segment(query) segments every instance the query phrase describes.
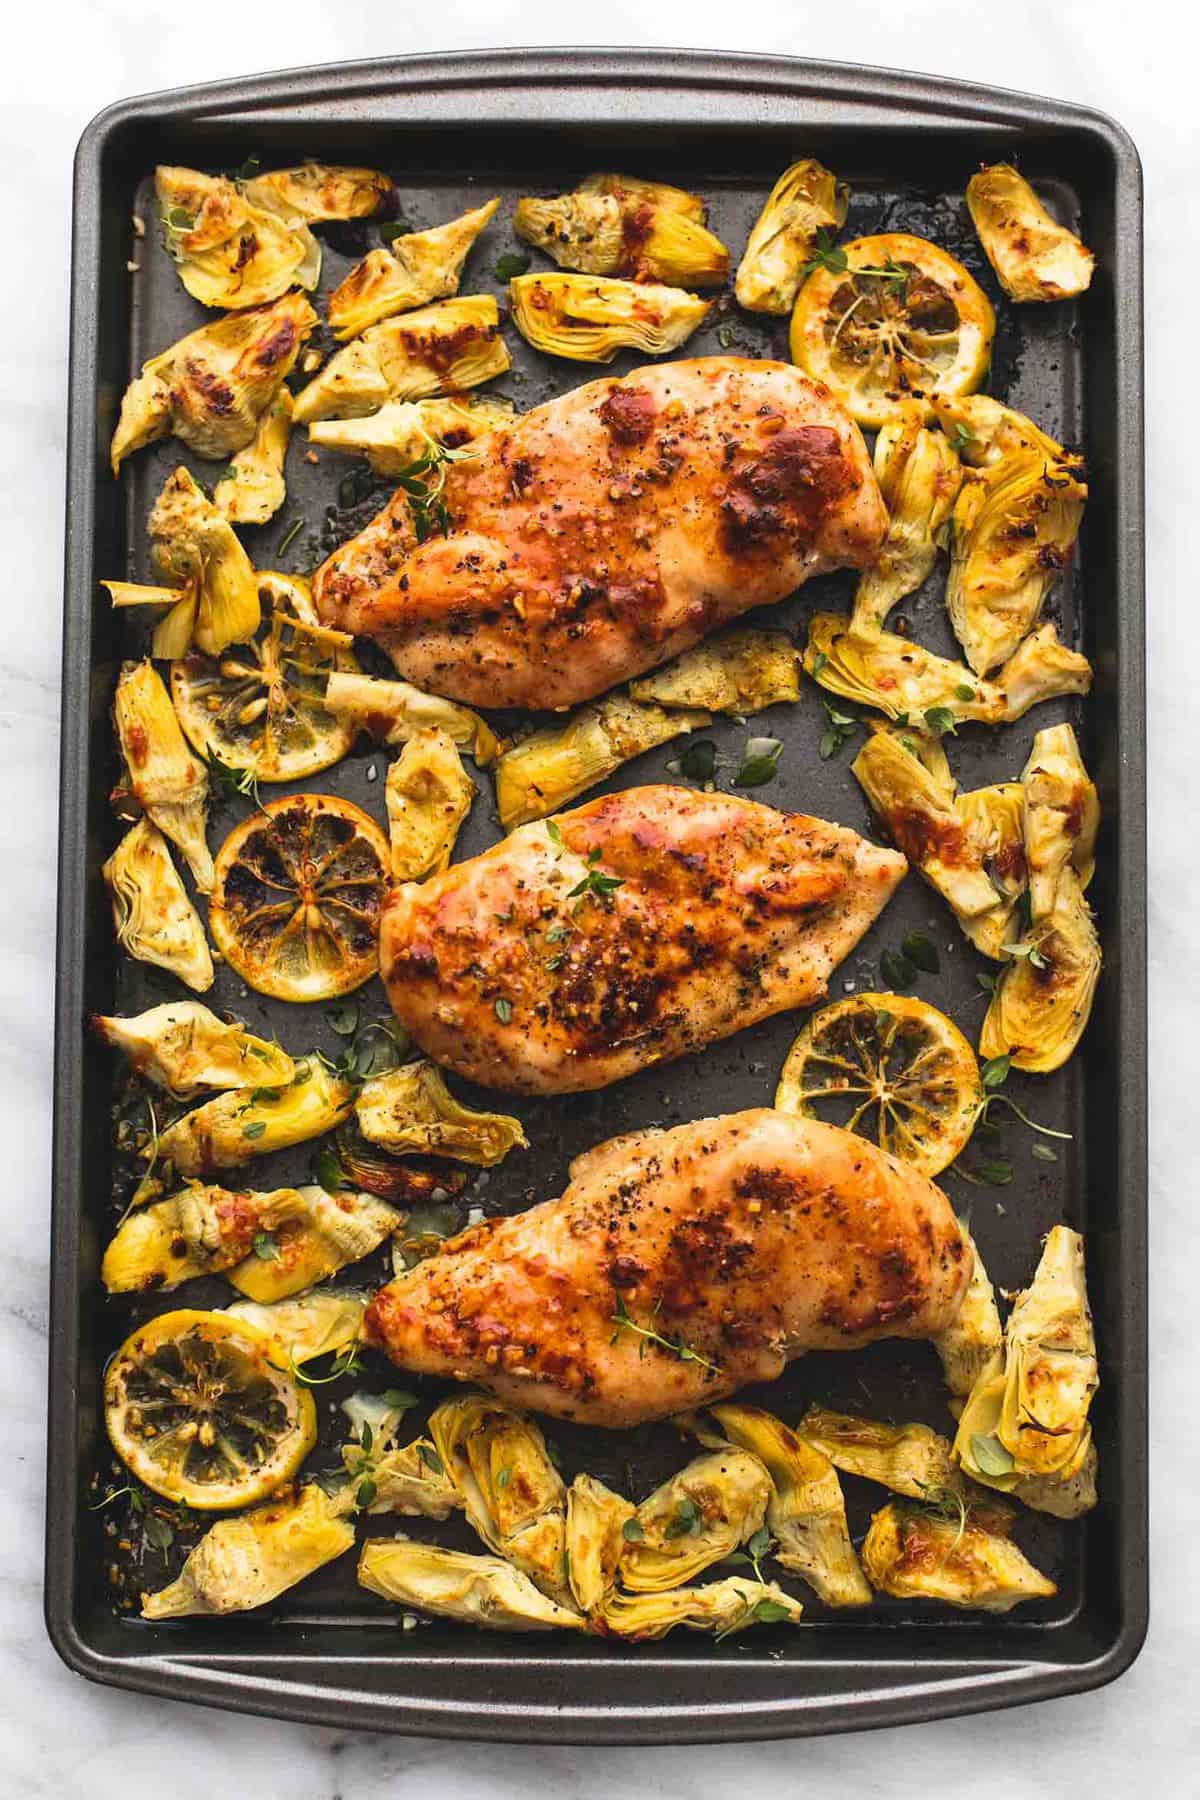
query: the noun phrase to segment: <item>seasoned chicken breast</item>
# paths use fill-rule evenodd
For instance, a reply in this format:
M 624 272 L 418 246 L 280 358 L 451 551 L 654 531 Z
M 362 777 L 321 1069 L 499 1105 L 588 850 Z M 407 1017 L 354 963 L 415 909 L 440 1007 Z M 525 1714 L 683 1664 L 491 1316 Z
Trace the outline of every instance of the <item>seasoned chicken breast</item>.
M 862 435 L 826 389 L 787 364 L 719 357 L 648 366 L 620 379 L 599 379 L 535 409 L 484 440 L 479 458 L 448 467 L 443 493 L 449 532 L 417 544 L 408 498 L 402 490 L 364 531 L 333 554 L 315 576 L 314 595 L 324 622 L 378 640 L 403 676 L 423 688 L 476 706 L 568 707 L 663 662 L 746 610 L 782 599 L 812 576 L 836 567 L 870 565 L 883 541 L 888 521 Z
M 816 1121 L 761 1109 L 614 1140 L 576 1161 L 567 1192 L 518 1216 L 483 1221 L 377 1293 L 366 1313 L 365 1334 L 401 1368 L 481 1383 L 503 1399 L 559 1416 L 607 1427 L 625 1427 L 716 1400 L 751 1382 L 775 1379 L 791 1357 L 810 1349 L 850 1349 L 884 1337 L 923 1338 L 945 1329 L 958 1316 L 972 1260 L 946 1196 L 923 1176 L 858 1136 Z
M 416 1043 L 434 1060 L 487 1086 L 530 1094 L 600 1088 L 645 1066 L 700 1048 L 777 1012 L 822 999 L 830 974 L 865 934 L 907 871 L 906 859 L 839 826 L 730 795 L 659 785 L 624 791 L 519 829 L 490 850 L 422 883 L 392 889 L 381 925 L 381 972 L 395 1013 Z

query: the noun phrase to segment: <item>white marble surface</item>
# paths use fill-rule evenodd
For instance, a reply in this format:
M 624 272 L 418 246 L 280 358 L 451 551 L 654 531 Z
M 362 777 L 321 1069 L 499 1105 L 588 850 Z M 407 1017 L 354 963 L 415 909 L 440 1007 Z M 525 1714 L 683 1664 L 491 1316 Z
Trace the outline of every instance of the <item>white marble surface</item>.
M 0 1483 L 0 1791 L 14 1797 L 86 1794 L 93 1800 L 169 1792 L 173 1800 L 206 1800 L 215 1792 L 353 1800 L 387 1796 L 506 1796 L 810 1794 L 847 1779 L 863 1800 L 944 1782 L 978 1800 L 1059 1792 L 1088 1776 L 1100 1795 L 1146 1789 L 1193 1793 L 1200 1750 L 1194 1664 L 1200 1651 L 1196 1330 L 1193 1179 L 1200 972 L 1195 894 L 1200 883 L 1200 789 L 1190 754 L 1197 699 L 1188 677 L 1195 630 L 1195 310 L 1200 282 L 1194 26 L 1164 0 L 1006 0 L 1003 7 L 964 7 L 945 0 L 845 0 L 818 7 L 773 0 L 743 10 L 705 0 L 612 0 L 581 24 L 546 0 L 466 0 L 437 9 L 292 0 L 286 8 L 156 8 L 146 0 L 63 0 L 12 11 L 6 23 L 0 154 L 4 231 L 0 372 L 0 474 L 5 586 L 0 603 L 0 818 L 5 821 L 0 909 L 0 1112 L 7 1151 L 0 1205 L 6 1255 L 0 1293 Z M 1138 140 L 1148 176 L 1150 724 L 1153 778 L 1151 903 L 1153 1142 L 1154 1617 L 1146 1651 L 1117 1688 L 1009 1714 L 847 1739 L 651 1753 L 443 1745 L 282 1726 L 89 1687 L 60 1666 L 42 1631 L 41 1598 L 51 1013 L 70 170 L 74 143 L 91 114 L 118 96 L 263 69 L 408 50 L 567 42 L 578 36 L 606 43 L 726 46 L 931 70 L 1069 98 L 1114 112 Z

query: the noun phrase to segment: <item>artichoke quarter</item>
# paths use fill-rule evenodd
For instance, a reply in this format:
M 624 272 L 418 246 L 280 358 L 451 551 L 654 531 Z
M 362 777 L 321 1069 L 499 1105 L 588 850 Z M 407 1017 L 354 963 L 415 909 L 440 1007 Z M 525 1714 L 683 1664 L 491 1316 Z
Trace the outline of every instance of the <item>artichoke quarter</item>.
M 760 1458 L 727 1444 L 695 1459 L 651 1494 L 636 1511 L 637 1535 L 624 1544 L 618 1572 L 622 1586 L 635 1593 L 661 1593 L 693 1580 L 708 1567 L 729 1555 L 762 1527 L 772 1490 L 770 1480 Z
M 440 1617 L 465 1621 L 487 1629 L 530 1631 L 587 1629 L 585 1618 L 540 1591 L 528 1577 L 499 1557 L 463 1553 L 399 1538 L 370 1540 L 363 1546 L 358 1566 L 358 1583 L 387 1600 Z
M 951 796 L 948 800 L 942 781 L 927 768 L 905 730 L 876 730 L 870 735 L 852 765 L 853 773 L 899 848 L 937 891 L 943 895 L 959 919 L 967 919 L 994 908 L 1000 898 L 962 824 Z
M 775 1583 L 730 1576 L 699 1587 L 679 1587 L 663 1591 L 632 1594 L 616 1592 L 609 1596 L 599 1617 L 601 1628 L 610 1635 L 633 1640 L 658 1640 L 678 1626 L 715 1633 L 722 1638 L 761 1623 L 798 1623 L 803 1611 L 801 1604 Z
M 797 1428 L 798 1435 L 829 1458 L 839 1470 L 876 1482 L 900 1494 L 919 1500 L 947 1490 L 959 1490 L 962 1484 L 949 1441 L 925 1425 L 916 1423 L 897 1426 L 814 1407 L 809 1409 Z
M 561 273 L 516 276 L 509 286 L 513 321 L 531 346 L 546 353 L 577 361 L 608 363 L 623 349 L 635 349 L 654 356 L 678 349 L 701 324 L 713 305 L 678 287 L 636 283 L 622 279 Z
M 232 457 L 227 472 L 213 490 L 214 504 L 231 522 L 241 524 L 265 524 L 275 515 L 287 497 L 284 467 L 291 435 L 294 405 L 290 390 L 283 389 L 262 416 L 254 437 Z
M 777 180 L 750 234 L 736 275 L 735 294 L 740 305 L 752 311 L 784 316 L 790 312 L 805 276 L 819 233 L 836 231 L 845 223 L 850 190 L 816 159 L 803 159 L 789 166 Z
M 1069 863 L 1079 877 L 1080 887 L 1086 890 L 1094 870 L 1096 838 L 1099 826 L 1099 803 L 1096 788 L 1086 772 L 1071 725 L 1063 724 L 1037 732 L 1022 777 L 1024 847 L 1029 874 L 1030 911 L 1034 921 L 1052 914 L 1057 897 L 1060 876 Z
M 616 771 L 625 762 L 674 737 L 711 723 L 707 712 L 674 710 L 615 691 L 577 710 L 565 722 L 543 728 L 504 751 L 495 765 L 497 808 L 505 830 L 546 817 Z
M 938 1511 L 891 1502 L 873 1516 L 863 1547 L 863 1566 L 873 1587 L 896 1598 L 938 1601 L 962 1609 L 1004 1613 L 1023 1600 L 1053 1597 L 1057 1586 L 1037 1570 L 1007 1536 L 1012 1514 L 998 1507 L 969 1506 Z
M 624 1529 L 635 1516 L 633 1504 L 587 1473 L 577 1474 L 567 1494 L 566 1543 L 570 1587 L 575 1603 L 589 1618 L 600 1615 L 616 1584 L 620 1561 L 625 1546 Z
M 591 175 L 575 192 L 548 199 L 522 198 L 515 209 L 514 228 L 518 237 L 546 252 L 562 269 L 579 273 L 665 283 L 680 287 L 721 286 L 729 270 L 729 251 L 705 225 L 706 208 L 699 197 L 668 185 L 615 174 Z
M 149 524 L 155 560 L 165 580 L 181 588 L 180 602 L 160 627 L 153 646 L 154 656 L 174 659 L 184 656 L 192 640 L 207 654 L 217 656 L 232 643 L 250 640 L 262 622 L 258 580 L 254 569 L 228 518 L 206 497 L 188 470 L 180 465 L 164 486 L 151 513 Z
M 374 471 L 383 476 L 399 476 L 425 459 L 439 446 L 459 451 L 475 444 L 514 419 L 513 403 L 490 395 L 467 395 L 411 401 L 393 400 L 365 418 L 317 420 L 308 428 L 311 443 L 341 451 L 363 454 Z
M 206 1091 L 245 1087 L 285 1086 L 296 1074 L 291 1057 L 277 1044 L 257 1038 L 239 1025 L 225 1022 L 200 1002 L 169 1002 L 128 1018 L 93 1015 L 91 1025 L 107 1044 L 123 1052 L 134 1072 L 179 1099 L 191 1099 Z
M 238 1167 L 260 1155 L 310 1140 L 334 1128 L 348 1117 L 353 1104 L 353 1091 L 347 1083 L 331 1075 L 319 1058 L 312 1057 L 296 1065 L 292 1082 L 277 1088 L 252 1090 L 249 1098 L 240 1091 L 225 1092 L 184 1115 L 161 1135 L 158 1149 L 185 1176 L 197 1176 L 211 1170 Z
M 512 362 L 500 333 L 498 304 L 492 296 L 468 296 L 444 300 L 382 321 L 345 345 L 297 396 L 293 418 L 298 425 L 320 420 L 354 418 L 376 413 L 390 400 L 415 400 L 472 388 L 507 371 Z
M 457 218 L 430 230 L 405 234 L 383 248 L 375 249 L 357 264 L 330 295 L 327 309 L 330 326 L 338 340 L 350 339 L 386 318 L 456 294 L 467 254 L 500 205 L 499 199 L 493 199 Z
M 173 864 L 165 837 L 144 817 L 128 831 L 101 871 L 110 893 L 117 941 L 128 955 L 172 972 L 192 990 L 201 993 L 212 986 L 214 975 L 212 959 L 201 921 Z
M 221 1519 L 213 1525 L 190 1553 L 178 1578 L 156 1594 L 142 1594 L 142 1617 L 152 1620 L 202 1614 L 225 1614 L 263 1606 L 354 1546 L 354 1529 L 318 1484 L 304 1486 L 297 1495 L 283 1494 L 240 1516 Z
M 931 1340 L 942 1363 L 946 1385 L 953 1396 L 964 1400 L 1001 1345 L 1003 1334 L 994 1289 L 974 1240 L 960 1219 L 960 1229 L 972 1256 L 972 1274 L 956 1321 Z
M 438 1067 L 420 1059 L 364 1081 L 354 1103 L 362 1136 L 395 1154 L 419 1154 L 461 1161 L 483 1167 L 495 1166 L 515 1147 L 527 1147 L 527 1140 L 519 1119 L 506 1115 L 478 1112 L 458 1102 L 450 1092 Z
M 1089 287 L 1096 259 L 1075 234 L 1054 220 L 1038 198 L 1029 182 L 1011 165 L 1004 163 L 982 167 L 967 183 L 966 202 L 982 246 L 1005 292 L 1017 302 L 1051 302 L 1079 295 Z
M 150 661 L 124 663 L 117 684 L 113 709 L 117 735 L 132 791 L 147 818 L 183 852 L 199 891 L 210 893 L 216 880 L 205 836 L 205 817 L 208 794 L 207 768 L 188 748 L 164 682 Z
M 475 786 L 465 771 L 452 737 L 437 726 L 422 729 L 406 744 L 399 758 L 389 766 L 385 787 L 393 879 L 398 882 L 419 881 L 447 867 L 459 832 L 475 797 Z
M 481 767 L 490 765 L 499 753 L 499 742 L 481 717 L 469 709 L 440 697 L 427 694 L 407 682 L 384 680 L 356 673 L 332 672 L 327 680 L 324 705 L 333 715 L 353 723 L 390 747 L 409 742 L 420 730 L 435 726 L 447 733 L 458 746 L 467 750 Z
M 1069 866 L 1061 870 L 1053 911 L 1034 923 L 1024 943 L 1005 946 L 1012 961 L 995 987 L 980 1035 L 980 1053 L 986 1058 L 1007 1054 L 1016 1068 L 1035 1073 L 1051 1073 L 1069 1059 L 1087 1026 L 1103 959 L 1095 925 L 1076 872 Z
M 776 703 L 798 701 L 800 692 L 798 658 L 790 636 L 784 632 L 744 628 L 718 633 L 660 668 L 629 683 L 632 699 L 670 708 L 690 708 L 748 716 Z
M 877 637 L 894 606 L 921 586 L 934 567 L 938 546 L 943 542 L 963 478 L 959 457 L 944 433 L 924 427 L 922 410 L 916 405 L 880 429 L 874 449 L 874 467 L 889 516 L 889 530 L 875 563 L 861 574 L 856 591 L 850 630 L 859 637 Z

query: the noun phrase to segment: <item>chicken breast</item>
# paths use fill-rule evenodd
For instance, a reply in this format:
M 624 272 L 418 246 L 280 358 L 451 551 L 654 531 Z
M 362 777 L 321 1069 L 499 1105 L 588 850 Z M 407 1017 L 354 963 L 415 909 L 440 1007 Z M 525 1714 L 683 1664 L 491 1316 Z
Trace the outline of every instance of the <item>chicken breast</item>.
M 789 1359 L 808 1349 L 851 1349 L 883 1337 L 924 1338 L 945 1329 L 958 1316 L 972 1261 L 946 1196 L 925 1177 L 857 1136 L 817 1121 L 760 1109 L 615 1140 L 577 1161 L 563 1197 L 471 1228 L 377 1294 L 366 1311 L 365 1335 L 403 1369 L 480 1383 L 503 1399 L 587 1424 L 621 1428 L 715 1401 L 746 1384 L 778 1378 Z
M 788 364 L 720 357 L 649 366 L 618 379 L 600 379 L 533 410 L 484 440 L 479 457 L 444 471 L 449 532 L 418 544 L 404 491 L 361 533 L 334 553 L 316 574 L 313 593 L 324 623 L 378 640 L 403 676 L 424 689 L 481 707 L 567 708 L 672 657 L 739 613 L 784 598 L 812 576 L 842 566 L 863 567 L 875 560 L 888 520 L 861 433 L 826 389 Z
M 492 849 L 425 882 L 392 889 L 381 924 L 381 973 L 395 1013 L 413 1040 L 434 1060 L 486 1086 L 529 1094 L 600 1088 L 643 1067 L 699 1048 L 775 1013 L 822 999 L 831 973 L 874 922 L 907 870 L 906 859 L 839 826 L 727 794 L 659 785 L 623 791 L 517 830 Z

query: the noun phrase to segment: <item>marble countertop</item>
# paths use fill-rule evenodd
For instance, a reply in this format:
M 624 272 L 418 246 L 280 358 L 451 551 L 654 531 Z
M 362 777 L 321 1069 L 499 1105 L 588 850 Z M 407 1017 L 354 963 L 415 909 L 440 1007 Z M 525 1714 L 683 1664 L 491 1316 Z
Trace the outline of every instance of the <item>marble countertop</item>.
M 1083 1775 L 1098 1775 L 1102 1794 L 1148 1784 L 1184 1792 L 1200 1751 L 1193 1666 L 1199 1648 L 1200 1538 L 1194 1524 L 1200 1457 L 1189 1406 L 1200 1382 L 1188 1235 L 1194 1202 L 1184 1163 L 1194 1148 L 1195 1017 L 1200 1016 L 1200 961 L 1191 943 L 1200 875 L 1200 785 L 1189 773 L 1189 626 L 1197 573 L 1186 561 L 1196 507 L 1186 450 L 1196 428 L 1190 310 L 1200 289 L 1196 107 L 1191 47 L 1165 0 L 1011 1 L 993 10 L 914 0 L 890 9 L 862 0 L 820 9 L 764 0 L 748 16 L 703 0 L 615 1 L 587 21 L 593 42 L 723 46 L 929 70 L 1067 98 L 1113 112 L 1138 141 L 1147 173 L 1151 851 L 1153 1377 L 1155 1401 L 1153 1622 L 1144 1654 L 1117 1687 L 1020 1711 L 843 1739 L 653 1752 L 441 1744 L 286 1726 L 88 1686 L 60 1665 L 43 1632 L 41 1586 L 59 643 L 71 158 L 81 128 L 98 108 L 129 94 L 286 65 L 478 45 L 570 42 L 562 10 L 541 0 L 462 0 L 446 15 L 361 0 L 352 8 L 295 0 L 283 11 L 158 9 L 141 0 L 66 0 L 10 19 L 0 146 L 7 259 L 0 352 L 0 498 L 9 560 L 0 649 L 0 816 L 9 820 L 0 935 L 0 1116 L 11 1155 L 0 1202 L 6 1233 L 5 1279 L 0 1294 L 0 1439 L 5 1445 L 0 1565 L 0 1784 L 6 1794 L 120 1800 L 160 1791 L 187 1800 L 233 1790 L 263 1800 L 455 1795 L 460 1800 L 637 1792 L 650 1796 L 816 1793 L 849 1776 L 862 1800 L 924 1786 L 937 1770 L 975 1800 L 1065 1791 Z

